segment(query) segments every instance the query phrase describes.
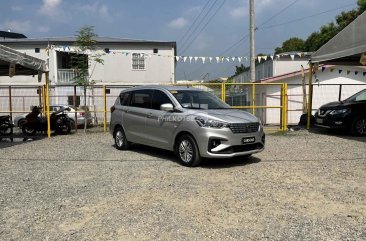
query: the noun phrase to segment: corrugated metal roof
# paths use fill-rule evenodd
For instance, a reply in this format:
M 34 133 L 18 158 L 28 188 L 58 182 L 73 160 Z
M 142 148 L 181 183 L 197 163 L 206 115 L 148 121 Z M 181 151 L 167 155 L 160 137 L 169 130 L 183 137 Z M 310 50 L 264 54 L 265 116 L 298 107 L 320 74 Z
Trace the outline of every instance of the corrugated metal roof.
M 0 39 L 1 44 L 2 43 L 34 43 L 32 44 L 48 43 L 52 44 L 53 43 L 73 43 L 76 41 L 76 37 L 72 36 L 70 37 L 51 37 L 37 38 L 15 39 Z M 103 37 L 95 37 L 97 38 L 93 38 L 100 44 L 119 44 L 123 43 L 128 44 L 136 43 L 143 44 L 148 44 L 167 45 L 171 45 L 176 46 L 176 42 L 172 41 L 163 41 L 145 40 L 127 39 L 123 38 Z

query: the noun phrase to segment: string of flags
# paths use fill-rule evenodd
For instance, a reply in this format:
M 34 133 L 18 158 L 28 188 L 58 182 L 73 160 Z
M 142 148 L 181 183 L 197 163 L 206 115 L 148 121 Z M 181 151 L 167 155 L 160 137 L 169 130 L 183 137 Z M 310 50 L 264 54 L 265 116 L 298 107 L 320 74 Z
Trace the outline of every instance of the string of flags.
M 355 75 L 361 74 L 361 72 L 357 71 L 346 70 L 333 67 L 331 67 L 329 68 L 328 66 L 330 72 L 334 72 L 336 69 L 338 72 L 338 74 L 341 74 L 344 70 L 346 74 L 349 75 L 352 73 Z M 321 72 L 324 72 L 327 68 L 323 66 L 321 68 Z M 366 71 L 363 71 L 362 74 L 364 76 L 366 76 Z
M 201 64 L 210 63 L 232 63 L 237 62 L 239 63 L 250 60 L 250 57 L 244 56 L 213 56 L 215 57 L 207 56 L 177 56 L 165 55 L 154 53 L 144 53 L 133 51 L 125 51 L 105 49 L 103 50 L 96 50 L 92 51 L 88 50 L 82 53 L 87 54 L 97 54 L 101 55 L 106 54 L 112 54 L 114 55 L 119 54 L 124 56 L 128 56 L 134 54 L 139 54 L 139 57 L 150 58 L 154 56 L 170 58 L 174 58 L 176 62 L 193 63 L 203 63 Z M 283 57 L 290 57 L 292 61 L 297 57 L 304 57 L 305 53 L 288 54 L 284 53 L 286 54 L 266 55 L 256 56 L 256 61 L 259 63 L 263 61 L 267 61 L 269 59 L 273 60 L 275 59 L 277 60 Z M 61 52 L 70 52 L 81 53 L 76 47 L 70 46 L 59 46 L 51 45 L 46 49 L 47 53 L 50 49 Z

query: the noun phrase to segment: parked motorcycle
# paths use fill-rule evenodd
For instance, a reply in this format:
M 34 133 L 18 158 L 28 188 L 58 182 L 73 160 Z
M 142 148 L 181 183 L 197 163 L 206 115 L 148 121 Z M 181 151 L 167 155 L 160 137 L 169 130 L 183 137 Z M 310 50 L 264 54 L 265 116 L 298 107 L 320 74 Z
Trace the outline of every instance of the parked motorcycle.
M 32 108 L 32 112 L 26 116 L 26 122 L 23 124 L 22 129 L 23 134 L 28 135 L 35 135 L 37 131 L 47 131 L 47 118 L 40 115 L 41 113 L 41 108 L 37 106 Z M 69 134 L 71 130 L 71 122 L 69 117 L 64 111 L 69 109 L 67 108 L 62 108 L 55 112 L 50 115 L 50 122 L 51 130 L 56 132 L 58 134 Z
M 6 136 L 12 134 L 14 125 L 13 124 L 10 116 L 8 115 L 6 116 L 0 116 L 0 135 L 2 136 Z

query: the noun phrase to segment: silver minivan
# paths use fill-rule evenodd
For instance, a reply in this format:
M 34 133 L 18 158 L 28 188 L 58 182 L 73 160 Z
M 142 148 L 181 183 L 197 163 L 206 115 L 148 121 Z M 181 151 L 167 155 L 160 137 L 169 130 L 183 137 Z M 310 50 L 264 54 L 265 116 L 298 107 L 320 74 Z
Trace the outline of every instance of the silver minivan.
M 237 156 L 247 157 L 253 154 L 264 150 L 265 136 L 261 122 L 258 118 L 247 112 L 241 110 L 233 109 L 209 91 L 204 91 L 196 88 L 177 86 L 144 86 L 127 89 L 122 91 L 111 108 L 110 131 L 115 141 L 115 148 L 122 150 L 127 149 L 132 142 L 173 151 L 176 153 L 181 163 L 186 166 L 195 166 L 199 164 L 202 157 L 209 158 L 229 158 Z

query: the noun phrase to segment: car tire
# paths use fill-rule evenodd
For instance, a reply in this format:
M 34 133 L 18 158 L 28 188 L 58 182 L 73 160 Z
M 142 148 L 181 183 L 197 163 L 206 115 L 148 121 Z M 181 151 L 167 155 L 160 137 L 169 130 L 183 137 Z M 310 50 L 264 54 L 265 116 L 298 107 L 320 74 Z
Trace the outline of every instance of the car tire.
M 352 134 L 359 136 L 366 136 L 366 116 L 356 117 L 352 124 Z
M 122 127 L 117 127 L 114 132 L 114 136 L 115 146 L 118 150 L 125 150 L 129 148 L 129 142 L 128 142 L 124 131 Z
M 190 167 L 193 167 L 199 165 L 201 161 L 201 158 L 198 147 L 195 140 L 191 135 L 185 134 L 180 137 L 179 138 L 176 144 L 176 148 L 175 148 L 178 158 L 182 165 Z

